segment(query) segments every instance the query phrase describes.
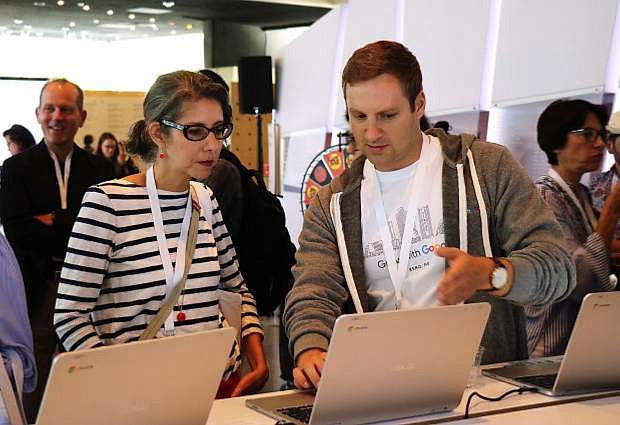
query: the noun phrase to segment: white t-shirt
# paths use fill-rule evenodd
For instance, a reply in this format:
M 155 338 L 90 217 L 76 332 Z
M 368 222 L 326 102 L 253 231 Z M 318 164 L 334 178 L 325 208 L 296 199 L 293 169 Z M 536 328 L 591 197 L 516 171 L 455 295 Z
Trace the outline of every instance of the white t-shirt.
M 425 136 L 423 140 L 423 148 L 420 160 L 405 168 L 390 172 L 380 172 L 367 160 L 364 169 L 364 179 L 361 192 L 362 220 L 362 236 L 364 263 L 367 280 L 368 295 L 372 304 L 376 305 L 375 311 L 426 307 L 437 305 L 435 293 L 436 284 L 444 273 L 445 261 L 433 253 L 433 245 L 445 245 L 443 222 L 442 193 L 441 181 L 443 164 L 439 140 L 433 137 Z M 377 194 L 373 188 L 374 181 L 378 182 L 381 199 L 387 219 L 391 247 L 398 263 L 410 201 L 414 207 L 414 212 L 409 219 L 413 226 L 407 274 L 400 290 L 401 297 L 399 308 L 395 294 L 395 288 L 383 249 L 383 242 L 374 204 L 377 200 Z

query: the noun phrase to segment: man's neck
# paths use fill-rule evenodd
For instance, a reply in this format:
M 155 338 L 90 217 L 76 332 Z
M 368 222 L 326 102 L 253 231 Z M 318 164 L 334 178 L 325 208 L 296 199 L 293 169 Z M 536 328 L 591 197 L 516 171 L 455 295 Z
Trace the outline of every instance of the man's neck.
M 615 163 L 614 166 L 615 175 L 620 177 L 620 165 L 619 163 Z
M 557 172 L 562 178 L 566 183 L 574 185 L 578 184 L 580 181 L 583 174 L 566 169 L 560 165 L 555 165 L 550 167 Z
M 74 149 L 74 145 L 72 141 L 62 144 L 53 144 L 46 141 L 47 149 L 55 154 L 59 161 L 64 162 L 69 155 Z

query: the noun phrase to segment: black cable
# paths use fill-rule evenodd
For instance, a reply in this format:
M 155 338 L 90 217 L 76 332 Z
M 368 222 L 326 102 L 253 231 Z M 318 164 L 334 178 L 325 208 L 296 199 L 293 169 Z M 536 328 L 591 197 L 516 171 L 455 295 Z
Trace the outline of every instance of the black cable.
M 509 395 L 515 393 L 522 394 L 526 392 L 538 392 L 537 388 L 529 387 L 522 387 L 510 390 L 504 393 L 497 397 L 491 397 L 483 395 L 477 392 L 472 392 L 467 399 L 464 417 L 464 419 L 469 419 L 469 411 L 471 402 L 474 396 L 476 396 L 484 400 L 494 402 L 499 401 L 503 399 Z

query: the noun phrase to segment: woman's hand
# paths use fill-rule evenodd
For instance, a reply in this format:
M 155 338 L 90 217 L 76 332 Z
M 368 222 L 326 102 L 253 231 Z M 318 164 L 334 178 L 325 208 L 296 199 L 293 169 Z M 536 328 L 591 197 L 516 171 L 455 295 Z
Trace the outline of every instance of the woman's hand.
M 231 395 L 231 397 L 255 393 L 259 391 L 265 384 L 269 376 L 269 368 L 264 353 L 261 334 L 256 333 L 252 333 L 243 338 L 242 347 L 242 351 L 247 359 L 251 369 L 251 371 L 243 376 Z

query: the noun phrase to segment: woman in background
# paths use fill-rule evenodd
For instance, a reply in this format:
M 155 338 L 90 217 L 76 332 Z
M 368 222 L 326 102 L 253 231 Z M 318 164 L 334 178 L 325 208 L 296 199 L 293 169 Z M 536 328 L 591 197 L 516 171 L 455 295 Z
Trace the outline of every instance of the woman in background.
M 583 297 L 590 292 L 609 291 L 615 288 L 618 279 L 611 273 L 610 260 L 614 250 L 614 234 L 616 223 L 620 215 L 620 184 L 608 197 L 598 218 L 594 212 L 587 188 L 579 182 L 584 174 L 598 169 L 603 158 L 608 134 L 604 128 L 609 118 L 604 107 L 581 100 L 559 100 L 550 104 L 539 117 L 537 128 L 538 144 L 545 153 L 551 166 L 550 170 L 535 183 L 543 198 L 554 213 L 563 230 L 569 252 L 575 264 L 577 273 L 577 286 L 568 298 L 544 308 L 526 305 L 528 347 L 531 357 L 554 356 L 564 353 L 578 313 Z
M 120 178 L 139 172 L 139 171 L 131 159 L 127 154 L 125 145 L 121 142 L 119 142 L 113 134 L 109 132 L 103 132 L 99 139 L 96 153 L 112 162 L 114 169 L 115 177 Z

